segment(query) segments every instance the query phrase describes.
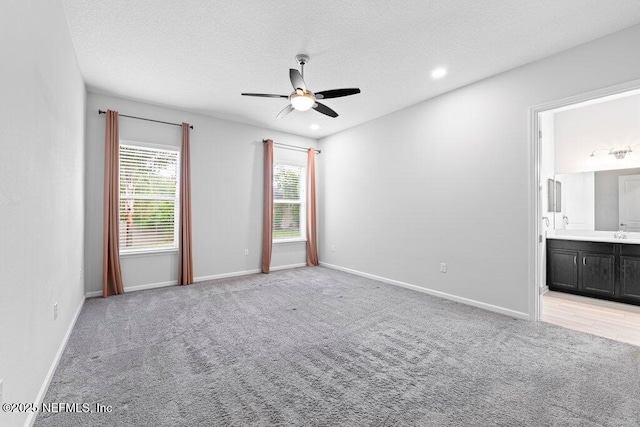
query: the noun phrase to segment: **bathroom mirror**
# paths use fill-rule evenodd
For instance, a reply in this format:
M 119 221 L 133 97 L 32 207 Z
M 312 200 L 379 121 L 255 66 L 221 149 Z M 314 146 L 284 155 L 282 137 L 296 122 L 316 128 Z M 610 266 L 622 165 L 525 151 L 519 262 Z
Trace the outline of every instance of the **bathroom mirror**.
M 554 229 L 610 231 L 617 231 L 621 229 L 620 224 L 619 206 L 620 202 L 619 185 L 621 177 L 629 177 L 635 175 L 640 175 L 640 168 L 561 174 L 555 174 L 556 192 L 559 183 L 563 193 L 561 197 L 555 196 Z M 634 193 L 630 210 L 640 205 L 638 195 Z

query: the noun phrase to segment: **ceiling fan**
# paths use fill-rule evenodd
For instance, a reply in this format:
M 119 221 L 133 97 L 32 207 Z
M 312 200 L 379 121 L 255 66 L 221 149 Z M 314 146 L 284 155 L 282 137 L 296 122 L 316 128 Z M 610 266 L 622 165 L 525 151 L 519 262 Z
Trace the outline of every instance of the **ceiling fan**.
M 294 110 L 305 111 L 312 108 L 321 113 L 334 118 L 338 116 L 337 112 L 316 100 L 326 99 L 342 97 L 360 93 L 360 89 L 356 88 L 334 89 L 314 93 L 307 89 L 304 79 L 304 66 L 308 63 L 309 59 L 308 55 L 298 54 L 296 59 L 301 68 L 300 72 L 295 69 L 290 69 L 289 74 L 290 80 L 294 90 L 290 95 L 265 94 L 255 93 L 242 93 L 241 95 L 248 96 L 278 98 L 284 98 L 289 99 L 290 103 L 277 115 L 277 118 L 283 118 Z

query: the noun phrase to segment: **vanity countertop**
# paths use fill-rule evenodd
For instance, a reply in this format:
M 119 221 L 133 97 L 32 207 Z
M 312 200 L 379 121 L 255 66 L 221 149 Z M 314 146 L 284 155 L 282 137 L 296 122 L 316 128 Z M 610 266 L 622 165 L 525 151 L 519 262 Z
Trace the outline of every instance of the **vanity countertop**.
M 576 230 L 548 230 L 545 236 L 549 239 L 586 241 L 597 242 L 617 243 L 622 244 L 640 244 L 640 233 L 636 232 L 627 232 L 623 233 L 628 237 L 625 239 L 615 237 L 616 232 L 612 231 L 598 231 Z

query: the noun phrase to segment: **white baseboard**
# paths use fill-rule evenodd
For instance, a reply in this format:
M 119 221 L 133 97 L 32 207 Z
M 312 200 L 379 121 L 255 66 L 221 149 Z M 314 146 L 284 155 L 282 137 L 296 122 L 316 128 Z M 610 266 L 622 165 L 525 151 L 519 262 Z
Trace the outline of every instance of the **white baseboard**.
M 306 263 L 296 263 L 298 264 L 294 264 L 279 266 L 274 266 L 270 268 L 270 271 L 278 271 L 288 269 L 304 267 L 306 266 Z
M 144 290 L 164 287 L 173 286 L 177 286 L 177 280 L 172 281 L 162 282 L 147 284 L 139 285 L 124 287 L 124 292 L 131 292 Z M 85 293 L 85 298 L 98 297 L 102 296 L 102 291 L 94 291 Z
M 550 290 L 548 286 L 544 285 L 546 286 L 540 287 L 540 295 L 542 295 L 546 294 Z
M 194 283 L 225 278 L 243 276 L 252 274 L 261 273 L 261 269 L 255 269 L 251 270 L 241 271 L 198 277 L 194 278 Z M 167 282 L 163 282 L 141 285 L 125 287 L 125 292 L 130 292 L 151 289 L 172 286 L 176 286 L 178 281 L 169 281 Z M 271 267 L 271 271 L 276 271 L 294 268 L 304 267 L 307 263 L 298 263 L 294 264 Z M 94 291 L 85 293 L 86 298 L 102 296 L 102 291 Z
M 125 289 L 126 292 L 131 292 L 145 290 L 158 288 L 172 286 L 177 286 L 177 280 L 173 280 L 173 281 L 162 282 L 149 284 L 139 285 L 127 287 Z
M 82 300 L 68 328 L 55 356 L 34 402 L 36 406 L 40 408 L 49 386 L 71 334 L 84 304 L 85 299 Z M 35 421 L 38 413 L 36 412 L 30 412 L 24 424 L 25 427 L 31 427 Z
M 390 284 L 406 288 L 431 295 L 461 303 L 501 314 L 525 320 L 531 320 L 528 313 L 513 310 L 454 295 L 395 280 L 339 266 L 323 262 L 320 262 L 320 265 L 333 269 L 338 270 Z
M 252 269 L 254 270 L 239 271 L 235 272 L 225 273 L 215 275 L 203 276 L 194 278 L 194 282 L 200 282 L 219 279 L 233 277 L 243 276 L 253 274 L 259 273 L 262 271 L 259 269 Z
M 253 274 L 261 273 L 262 269 L 253 269 L 255 270 L 250 270 L 219 274 L 215 275 L 205 276 L 199 277 L 194 279 L 194 282 L 200 282 L 225 278 L 243 276 Z M 306 266 L 306 263 L 299 263 L 295 264 L 271 267 L 269 271 L 275 271 L 293 268 L 297 268 Z

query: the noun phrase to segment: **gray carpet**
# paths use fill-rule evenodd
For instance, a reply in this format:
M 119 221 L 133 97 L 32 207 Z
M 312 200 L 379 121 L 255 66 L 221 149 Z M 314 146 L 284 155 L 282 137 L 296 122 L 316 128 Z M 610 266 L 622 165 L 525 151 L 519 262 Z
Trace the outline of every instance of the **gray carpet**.
M 320 267 L 290 270 L 127 294 L 87 300 L 44 401 L 112 405 L 112 413 L 75 413 L 39 414 L 36 426 L 252 426 L 290 425 L 331 426 L 640 426 L 640 348 L 546 324 L 523 321 L 337 271 Z

